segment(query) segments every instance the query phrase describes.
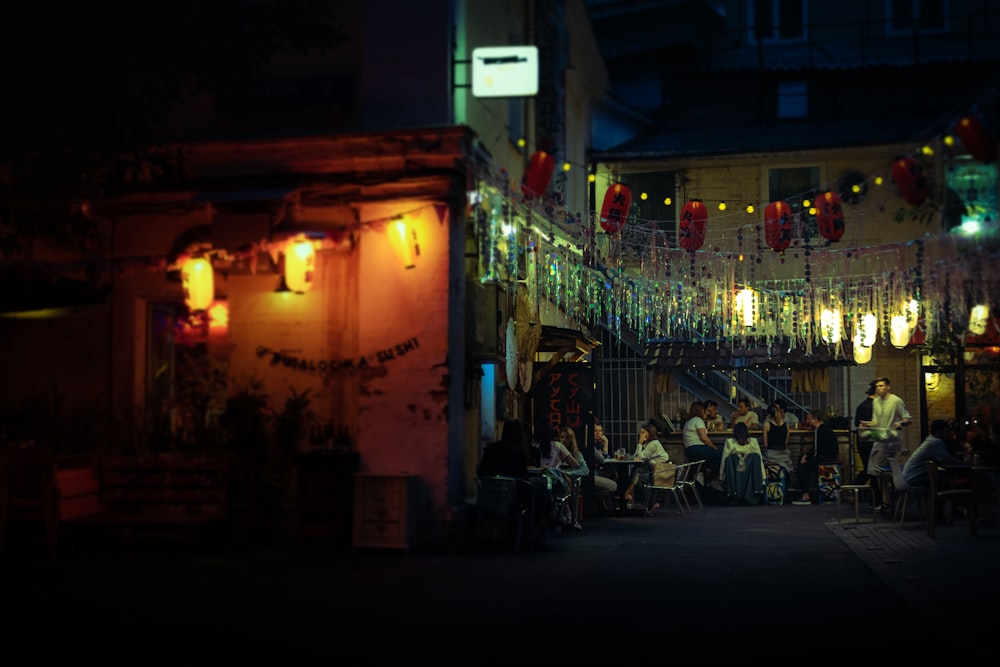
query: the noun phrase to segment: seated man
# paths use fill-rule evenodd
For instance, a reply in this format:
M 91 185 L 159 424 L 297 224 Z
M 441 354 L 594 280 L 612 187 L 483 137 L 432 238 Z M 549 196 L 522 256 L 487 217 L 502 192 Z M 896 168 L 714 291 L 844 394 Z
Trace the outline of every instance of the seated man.
M 705 414 L 704 420 L 708 431 L 717 431 L 725 428 L 725 424 L 723 418 L 718 413 L 718 403 L 713 400 L 704 400 Z
M 930 426 L 930 433 L 910 456 L 903 467 L 903 478 L 909 486 L 919 488 L 928 488 L 929 482 L 926 467 L 927 461 L 933 461 L 939 465 L 966 465 L 963 460 L 953 456 L 946 443 L 952 436 L 952 427 L 948 422 L 942 419 L 935 419 Z
M 839 451 L 837 438 L 826 418 L 826 414 L 820 410 L 813 410 L 806 416 L 806 423 L 808 427 L 815 430 L 814 445 L 802 453 L 799 463 L 798 476 L 802 491 L 800 502 L 815 504 L 818 500 L 818 464 L 837 463 Z
M 760 430 L 760 425 L 759 418 L 756 412 L 751 410 L 750 400 L 746 398 L 739 398 L 737 405 L 737 410 L 733 414 L 730 420 L 730 428 L 734 428 L 737 423 L 745 423 L 749 429 Z

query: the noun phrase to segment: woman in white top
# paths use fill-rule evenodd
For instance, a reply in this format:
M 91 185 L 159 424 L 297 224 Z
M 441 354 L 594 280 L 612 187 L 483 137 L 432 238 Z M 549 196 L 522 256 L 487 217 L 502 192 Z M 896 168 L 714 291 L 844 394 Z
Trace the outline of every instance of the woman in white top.
M 568 497 L 570 485 L 568 480 L 560 468 L 564 464 L 569 467 L 574 468 L 578 467 L 578 461 L 567 448 L 564 444 L 554 439 L 552 427 L 546 422 L 538 422 L 533 429 L 534 439 L 532 446 L 537 452 L 539 467 L 543 469 L 543 474 L 552 481 L 552 495 L 556 500 Z
M 641 427 L 633 459 L 635 461 L 643 461 L 645 466 L 634 465 L 630 482 L 625 495 L 626 501 L 632 502 L 634 489 L 641 476 L 646 477 L 644 481 L 648 482 L 649 473 L 651 472 L 653 464 L 669 462 L 669 455 L 658 439 L 658 432 L 653 424 L 648 424 Z
M 717 479 L 720 469 L 722 452 L 720 448 L 712 442 L 707 433 L 707 429 L 704 419 L 705 410 L 702 401 L 695 401 L 691 404 L 688 420 L 684 423 L 683 434 L 683 441 L 688 461 L 704 460 L 704 477 L 706 482 L 713 480 L 712 485 L 718 492 L 723 490 Z

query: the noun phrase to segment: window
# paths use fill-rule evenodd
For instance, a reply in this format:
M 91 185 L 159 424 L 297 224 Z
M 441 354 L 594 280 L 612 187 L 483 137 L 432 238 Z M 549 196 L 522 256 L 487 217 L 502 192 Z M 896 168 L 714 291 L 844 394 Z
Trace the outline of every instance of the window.
M 789 41 L 803 41 L 806 37 L 806 18 L 805 3 L 801 0 L 750 0 L 750 14 L 752 22 L 751 31 L 751 43 L 762 42 Z
M 804 118 L 808 117 L 808 85 L 804 82 L 783 82 L 778 84 L 778 118 Z
M 947 31 L 946 6 L 946 0 L 887 0 L 888 23 L 887 30 L 890 34 L 903 32 L 911 33 L 915 30 L 923 32 Z

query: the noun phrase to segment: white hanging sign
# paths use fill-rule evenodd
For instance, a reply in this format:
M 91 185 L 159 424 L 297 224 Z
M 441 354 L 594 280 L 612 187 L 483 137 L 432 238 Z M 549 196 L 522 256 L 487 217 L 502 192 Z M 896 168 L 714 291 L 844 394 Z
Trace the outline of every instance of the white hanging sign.
M 504 46 L 500 47 L 481 47 L 473 49 L 472 60 L 472 89 L 474 97 L 514 97 L 533 96 L 537 94 L 539 77 L 538 50 L 536 46 Z

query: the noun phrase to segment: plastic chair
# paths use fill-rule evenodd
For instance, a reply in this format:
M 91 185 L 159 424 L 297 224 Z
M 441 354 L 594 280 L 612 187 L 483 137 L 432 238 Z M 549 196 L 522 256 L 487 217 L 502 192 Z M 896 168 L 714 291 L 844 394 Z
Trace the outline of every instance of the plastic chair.
M 937 516 L 937 507 L 938 500 L 943 500 L 948 507 L 955 501 L 963 502 L 966 508 L 969 521 L 969 531 L 972 536 L 977 536 L 975 513 L 976 502 L 974 489 L 970 488 L 955 488 L 941 489 L 939 475 L 943 469 L 935 462 L 929 461 L 926 463 L 929 483 L 928 512 L 928 536 L 934 539 Z M 946 516 L 951 514 L 946 508 Z
M 901 463 L 894 457 L 888 459 L 891 471 L 894 490 L 896 497 L 894 505 L 893 520 L 893 524 L 897 523 L 901 526 L 905 520 L 906 510 L 908 499 L 911 494 L 915 494 L 919 501 L 922 496 L 927 493 L 927 489 L 923 487 L 914 487 L 908 484 L 903 475 L 903 468 Z
M 513 528 L 514 533 L 513 546 L 515 552 L 519 551 L 523 533 L 534 524 L 534 502 L 533 489 L 528 481 L 512 477 L 498 476 L 477 477 L 476 546 L 480 545 L 484 523 L 490 522 Z

